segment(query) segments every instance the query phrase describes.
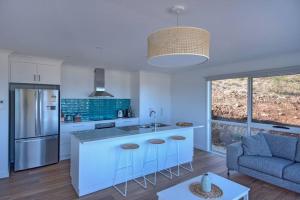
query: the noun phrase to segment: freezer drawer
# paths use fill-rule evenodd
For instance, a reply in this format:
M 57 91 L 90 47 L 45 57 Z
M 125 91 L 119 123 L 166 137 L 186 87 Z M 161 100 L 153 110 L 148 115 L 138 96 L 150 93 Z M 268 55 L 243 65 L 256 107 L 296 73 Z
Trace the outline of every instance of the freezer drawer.
M 55 136 L 51 136 L 36 138 L 27 139 L 15 140 L 15 155 L 14 170 L 17 171 L 32 168 L 46 165 L 53 164 L 58 162 L 58 135 L 53 135 Z

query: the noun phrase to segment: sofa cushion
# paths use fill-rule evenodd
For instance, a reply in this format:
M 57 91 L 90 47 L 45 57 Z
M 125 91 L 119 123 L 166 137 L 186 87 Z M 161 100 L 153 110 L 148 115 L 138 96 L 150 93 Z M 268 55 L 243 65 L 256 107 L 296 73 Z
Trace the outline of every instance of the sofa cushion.
M 252 136 L 250 136 L 242 137 L 242 146 L 244 151 L 244 155 L 253 156 L 266 156 L 271 157 L 272 155 L 272 154 L 269 147 L 263 134 L 259 133 L 259 134 Z
M 299 137 L 298 142 L 296 154 L 295 160 L 296 162 L 300 162 L 300 139 Z
M 293 163 L 293 161 L 288 160 L 280 158 L 274 157 L 251 156 L 250 156 L 241 156 L 239 159 L 239 164 L 244 167 L 245 167 L 261 172 L 274 176 L 281 178 L 282 178 L 283 170 L 285 167 Z
M 285 168 L 283 174 L 283 178 L 290 181 L 300 184 L 300 163 L 297 163 L 293 164 Z
M 264 133 L 264 135 L 271 151 L 272 155 L 278 157 L 286 159 L 293 160 L 295 159 L 296 152 L 296 148 L 298 139 L 294 137 L 285 136 L 270 134 Z

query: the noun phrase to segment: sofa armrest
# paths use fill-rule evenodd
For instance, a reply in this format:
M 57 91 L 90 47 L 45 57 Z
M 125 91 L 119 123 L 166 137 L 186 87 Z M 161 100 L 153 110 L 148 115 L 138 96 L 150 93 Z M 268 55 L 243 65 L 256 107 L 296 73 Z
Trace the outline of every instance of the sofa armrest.
M 227 157 L 226 155 L 227 166 L 228 170 L 234 170 L 238 171 L 239 167 L 239 165 L 238 160 L 241 155 L 243 155 L 243 150 L 241 142 L 236 142 L 238 143 L 234 143 L 227 146 Z

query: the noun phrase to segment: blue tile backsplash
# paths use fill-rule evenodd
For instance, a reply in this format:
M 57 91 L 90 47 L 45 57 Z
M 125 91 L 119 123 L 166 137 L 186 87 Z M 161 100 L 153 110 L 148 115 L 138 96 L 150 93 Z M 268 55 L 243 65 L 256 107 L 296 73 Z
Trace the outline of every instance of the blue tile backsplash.
M 73 116 L 80 113 L 82 121 L 83 120 L 96 120 L 113 119 L 117 118 L 117 111 L 120 110 L 124 110 L 129 108 L 131 103 L 131 99 L 61 99 L 61 112 L 65 115 L 71 115 Z

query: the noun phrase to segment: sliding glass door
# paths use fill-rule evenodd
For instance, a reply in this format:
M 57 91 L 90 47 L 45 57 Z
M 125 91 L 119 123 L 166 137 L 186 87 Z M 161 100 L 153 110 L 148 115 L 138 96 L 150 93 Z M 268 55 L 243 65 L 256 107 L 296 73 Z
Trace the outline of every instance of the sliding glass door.
M 216 152 L 222 153 L 226 153 L 226 145 L 239 141 L 241 137 L 247 134 L 247 88 L 248 83 L 247 78 L 238 78 L 236 79 L 232 79 L 218 80 L 212 81 L 211 86 L 211 119 L 211 132 L 212 150 Z
M 213 80 L 209 82 L 210 88 L 211 103 L 210 108 L 211 113 L 209 121 L 211 125 L 211 147 L 212 151 L 220 153 L 226 153 L 226 146 L 230 144 L 241 140 L 241 136 L 256 134 L 259 132 L 268 132 L 273 134 L 290 135 L 298 137 L 300 132 L 300 74 L 294 75 L 286 75 L 262 77 L 253 77 L 235 78 L 219 80 Z

